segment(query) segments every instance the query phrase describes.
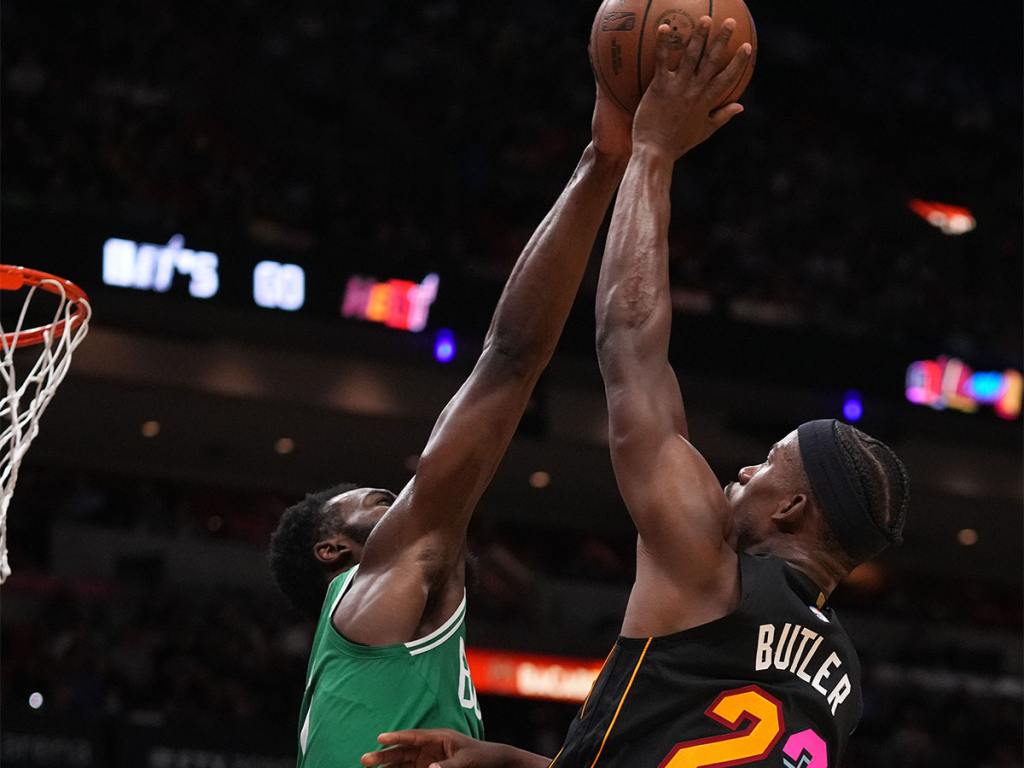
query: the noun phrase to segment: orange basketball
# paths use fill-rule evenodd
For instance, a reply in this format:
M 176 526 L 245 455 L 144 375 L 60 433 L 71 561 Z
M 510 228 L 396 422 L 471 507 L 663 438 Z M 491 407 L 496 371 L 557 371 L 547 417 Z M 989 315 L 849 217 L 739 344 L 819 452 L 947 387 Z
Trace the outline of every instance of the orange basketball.
M 590 43 L 591 60 L 598 82 L 616 102 L 630 113 L 634 112 L 653 75 L 655 62 L 655 48 L 658 26 L 668 23 L 687 40 L 701 17 L 707 14 L 713 21 L 708 40 L 713 40 L 727 18 L 735 18 L 737 25 L 727 48 L 732 55 L 744 42 L 752 43 L 753 53 L 738 85 L 722 103 L 726 104 L 737 100 L 745 90 L 752 76 L 757 52 L 757 37 L 753 19 L 743 0 L 604 0 L 597 13 L 592 29 Z

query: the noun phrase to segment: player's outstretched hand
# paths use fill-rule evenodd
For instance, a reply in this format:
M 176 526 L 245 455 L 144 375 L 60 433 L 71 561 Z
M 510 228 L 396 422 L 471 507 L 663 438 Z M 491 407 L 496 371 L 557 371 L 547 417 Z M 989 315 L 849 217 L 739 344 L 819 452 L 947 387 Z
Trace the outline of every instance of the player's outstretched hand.
M 711 17 L 703 16 L 688 40 L 684 42 L 666 23 L 659 27 L 656 49 L 656 69 L 654 77 L 638 107 L 634 122 L 633 137 L 634 147 L 656 152 L 674 161 L 705 140 L 744 109 L 737 102 L 719 106 L 739 82 L 752 54 L 750 43 L 744 43 L 731 58 L 727 54 L 727 45 L 736 26 L 735 19 L 727 19 L 717 37 L 708 45 Z
M 504 745 L 482 742 L 449 729 L 420 729 L 381 734 L 377 739 L 384 749 L 363 755 L 360 762 L 367 768 L 503 768 L 514 764 L 510 753 L 519 751 Z

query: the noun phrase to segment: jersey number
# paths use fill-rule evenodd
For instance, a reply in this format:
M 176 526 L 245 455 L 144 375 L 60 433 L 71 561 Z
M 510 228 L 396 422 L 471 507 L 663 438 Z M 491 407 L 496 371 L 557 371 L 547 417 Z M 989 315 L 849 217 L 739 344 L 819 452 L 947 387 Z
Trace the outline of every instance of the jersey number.
M 776 745 L 786 727 L 780 702 L 757 686 L 753 686 L 722 692 L 705 712 L 707 716 L 734 731 L 735 733 L 678 743 L 658 768 L 724 768 L 742 765 L 765 758 Z M 814 730 L 806 729 L 790 736 L 783 748 L 783 764 L 785 768 L 828 768 L 827 744 Z M 742 731 L 736 730 L 744 720 L 748 723 Z
M 472 679 L 465 646 L 464 639 L 460 637 L 459 641 L 460 647 L 460 666 L 459 697 L 461 706 L 465 709 L 473 711 L 478 719 L 482 719 L 478 698 Z
M 704 714 L 728 728 L 735 733 L 678 743 L 658 768 L 723 768 L 741 765 L 765 758 L 777 744 L 785 728 L 782 707 L 779 701 L 756 685 L 728 691 L 719 695 Z M 741 730 L 737 730 L 744 721 L 747 725 Z

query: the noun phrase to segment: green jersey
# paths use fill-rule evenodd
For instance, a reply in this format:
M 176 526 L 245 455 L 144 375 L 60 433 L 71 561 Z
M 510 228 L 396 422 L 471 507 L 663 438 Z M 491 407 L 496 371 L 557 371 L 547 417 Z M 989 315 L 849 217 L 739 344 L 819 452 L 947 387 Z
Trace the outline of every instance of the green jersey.
M 459 608 L 443 625 L 426 637 L 403 644 L 371 647 L 350 642 L 334 628 L 331 617 L 357 572 L 358 566 L 337 576 L 329 586 L 313 642 L 300 716 L 298 768 L 359 768 L 360 755 L 378 748 L 377 737 L 382 732 L 413 728 L 448 728 L 481 739 L 484 730 L 476 694 L 470 675 L 465 648 L 465 596 Z

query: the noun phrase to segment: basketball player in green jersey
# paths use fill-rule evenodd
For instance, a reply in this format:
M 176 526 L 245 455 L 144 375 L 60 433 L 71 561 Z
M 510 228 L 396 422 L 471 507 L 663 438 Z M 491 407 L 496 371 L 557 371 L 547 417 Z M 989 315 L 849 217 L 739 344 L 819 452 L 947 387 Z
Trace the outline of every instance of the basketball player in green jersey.
M 717 109 L 750 52 L 743 49 L 726 66 L 722 37 L 707 46 L 710 18 L 703 18 L 683 51 L 669 46 L 669 28 L 659 30 L 657 75 L 635 114 L 633 151 L 612 217 L 597 298 L 598 351 L 609 409 L 609 442 L 617 483 L 638 531 L 636 574 L 619 638 L 553 762 L 554 768 L 684 768 L 698 766 L 837 766 L 862 710 L 856 652 L 828 602 L 828 595 L 851 569 L 899 540 L 908 502 L 908 478 L 901 462 L 887 446 L 846 425 L 830 420 L 808 422 L 778 442 L 760 465 L 744 467 L 724 489 L 688 438 L 682 395 L 668 359 L 671 318 L 668 265 L 669 191 L 674 162 L 740 110 L 736 104 Z M 442 731 L 415 731 L 380 736 L 391 749 L 365 755 L 363 765 L 399 768 L 545 768 L 552 761 L 524 751 Z
M 599 94 L 592 122 L 592 138 L 566 188 L 520 255 L 498 303 L 480 356 L 470 376 L 441 413 L 421 455 L 415 475 L 397 496 L 387 490 L 341 486 L 308 496 L 284 513 L 270 546 L 270 567 L 280 588 L 300 610 L 319 617 L 312 649 L 298 732 L 298 768 L 355 768 L 361 755 L 375 747 L 378 733 L 401 728 L 444 727 L 475 736 L 482 735 L 481 715 L 466 661 L 464 634 L 466 530 L 476 504 L 489 483 L 517 427 L 537 379 L 550 360 L 577 290 L 601 225 L 630 155 L 631 117 Z

